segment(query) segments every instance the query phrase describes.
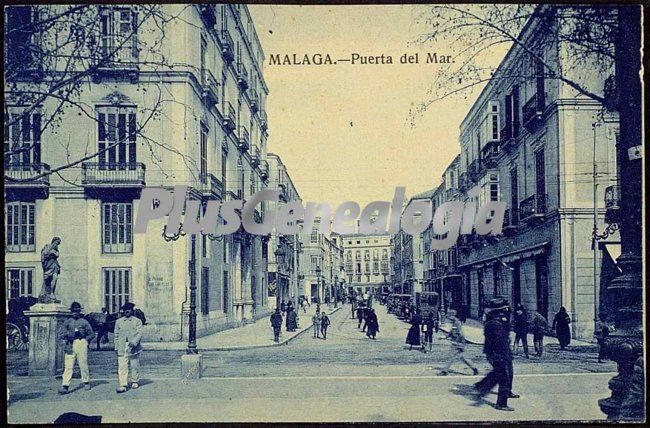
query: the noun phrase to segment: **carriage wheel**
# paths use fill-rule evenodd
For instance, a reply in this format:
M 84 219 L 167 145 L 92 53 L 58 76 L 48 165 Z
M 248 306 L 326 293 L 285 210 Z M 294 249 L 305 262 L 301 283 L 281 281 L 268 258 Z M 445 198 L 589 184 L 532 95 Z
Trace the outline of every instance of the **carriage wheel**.
M 23 344 L 22 335 L 20 330 L 15 324 L 7 323 L 6 327 L 7 349 L 11 351 L 24 349 Z

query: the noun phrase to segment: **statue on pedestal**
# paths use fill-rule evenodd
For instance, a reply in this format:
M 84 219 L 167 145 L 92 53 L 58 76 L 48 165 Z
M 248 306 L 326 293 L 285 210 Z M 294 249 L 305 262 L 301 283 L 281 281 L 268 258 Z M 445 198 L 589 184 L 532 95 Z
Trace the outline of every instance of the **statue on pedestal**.
M 43 271 L 43 285 L 38 300 L 39 303 L 60 303 L 60 300 L 57 299 L 55 295 L 57 281 L 61 268 L 58 261 L 59 253 L 58 247 L 61 242 L 60 237 L 54 237 L 50 244 L 46 244 L 41 251 L 41 260 Z

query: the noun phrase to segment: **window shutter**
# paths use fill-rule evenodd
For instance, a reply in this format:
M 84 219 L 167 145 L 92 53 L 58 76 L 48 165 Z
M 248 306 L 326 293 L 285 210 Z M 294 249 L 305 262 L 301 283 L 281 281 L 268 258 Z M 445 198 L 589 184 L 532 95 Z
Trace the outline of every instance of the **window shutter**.
M 512 95 L 506 95 L 505 100 L 505 129 L 508 135 L 503 137 L 508 137 L 512 136 L 511 130 L 512 130 L 513 111 L 512 108 Z
M 41 113 L 36 113 L 32 115 L 32 122 L 33 144 L 33 163 L 40 166 L 41 160 Z
M 136 162 L 136 132 L 137 134 L 136 127 L 136 117 L 135 113 L 131 113 L 128 115 L 129 139 L 129 149 L 128 151 L 129 155 L 128 162 L 132 164 Z
M 131 35 L 132 49 L 131 55 L 133 63 L 137 61 L 139 56 L 138 47 L 138 39 L 137 35 L 138 23 L 138 14 L 135 8 L 132 12 L 132 33 Z
M 127 160 L 126 155 L 127 140 L 126 125 L 126 116 L 123 112 L 118 115 L 118 125 L 117 132 L 118 130 L 117 141 L 117 163 L 120 164 L 120 168 L 123 168 Z

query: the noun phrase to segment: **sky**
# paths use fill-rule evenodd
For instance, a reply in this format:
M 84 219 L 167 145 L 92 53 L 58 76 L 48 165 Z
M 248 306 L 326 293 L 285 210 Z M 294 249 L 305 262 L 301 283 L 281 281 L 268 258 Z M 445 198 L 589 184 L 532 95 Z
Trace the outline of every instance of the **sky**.
M 454 47 L 432 43 L 425 45 L 413 43 L 427 28 L 416 21 L 425 6 L 409 5 L 338 6 L 248 5 L 265 54 L 264 75 L 270 92 L 267 101 L 269 129 L 268 151 L 281 157 L 303 201 L 328 202 L 334 206 L 351 199 L 363 206 L 374 200 L 391 201 L 395 187 L 405 186 L 407 197 L 437 187 L 446 167 L 459 152 L 459 126 L 476 96 L 450 98 L 432 104 L 424 114 L 415 118 L 415 126 L 411 125 L 409 110 L 426 100 L 439 64 L 425 64 L 426 53 L 451 54 Z M 354 52 L 364 55 L 392 55 L 393 65 L 354 65 L 340 62 L 331 66 L 281 66 L 269 64 L 270 55 L 330 54 L 332 59 L 349 58 Z M 419 52 L 420 64 L 398 64 L 401 55 Z

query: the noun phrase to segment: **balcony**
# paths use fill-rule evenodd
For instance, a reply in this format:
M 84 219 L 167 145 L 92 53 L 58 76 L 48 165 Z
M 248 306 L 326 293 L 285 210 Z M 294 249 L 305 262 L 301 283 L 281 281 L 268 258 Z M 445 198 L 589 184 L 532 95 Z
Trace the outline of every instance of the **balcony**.
M 261 158 L 259 147 L 255 145 L 251 151 L 251 162 L 254 167 L 258 166 L 260 164 Z
M 459 250 L 465 252 L 470 250 L 471 249 L 470 242 L 470 235 L 460 235 L 460 236 L 457 241 L 456 245 Z
M 237 65 L 237 83 L 241 90 L 244 91 L 248 89 L 249 85 L 249 78 L 248 71 L 242 62 L 238 62 Z
M 469 180 L 475 183 L 477 182 L 479 178 L 480 168 L 479 160 L 475 159 L 469 164 L 467 174 Z
M 205 23 L 208 29 L 212 29 L 215 25 L 217 21 L 215 9 L 215 5 L 211 4 L 205 4 L 201 5 L 198 5 L 200 12 L 201 17 Z
M 239 134 L 238 147 L 240 151 L 244 152 L 248 150 L 250 146 L 250 138 L 248 130 L 245 127 L 241 126 Z
M 458 189 L 454 188 L 449 188 L 445 190 L 445 195 L 446 201 L 451 201 L 455 199 L 459 194 Z
M 542 92 L 538 92 L 529 99 L 524 105 L 522 111 L 522 118 L 524 126 L 530 131 L 534 130 L 542 123 L 545 106 L 545 94 Z
M 221 198 L 223 194 L 223 185 L 220 180 L 216 178 L 217 177 L 210 173 L 201 173 L 199 177 L 200 183 L 200 190 L 203 196 L 212 199 L 217 198 Z
M 217 104 L 218 100 L 218 87 L 217 82 L 212 73 L 206 69 L 202 69 L 201 74 L 202 98 L 208 107 L 213 107 Z
M 285 183 L 279 183 L 278 185 L 278 189 L 280 193 L 279 197 L 280 201 L 285 202 L 289 202 L 289 198 L 286 185 Z
M 263 130 L 267 130 L 268 124 L 268 119 L 267 114 L 265 110 L 260 110 L 259 115 L 260 121 L 260 125 Z
M 516 215 L 517 211 L 512 211 L 509 208 L 505 210 L 504 215 L 503 229 L 503 233 L 507 235 L 511 235 L 515 233 L 517 229 L 518 223 L 518 218 Z M 510 215 L 515 213 L 515 216 Z
M 485 145 L 481 150 L 482 162 L 482 170 L 488 169 L 492 169 L 497 167 L 497 160 L 500 153 L 499 148 L 499 142 L 490 142 Z
M 520 202 L 519 209 L 519 218 L 523 221 L 527 221 L 536 220 L 544 217 L 547 209 L 546 204 L 546 194 L 539 194 L 537 195 L 533 195 L 527 198 Z
M 5 179 L 4 181 L 7 192 L 21 192 L 21 194 L 30 193 L 39 198 L 47 198 L 49 195 L 49 190 L 50 184 L 49 175 L 38 177 L 42 174 L 47 174 L 50 170 L 50 166 L 44 163 L 36 164 L 9 163 L 5 165 Z
M 223 125 L 228 133 L 233 131 L 236 127 L 236 116 L 234 108 L 230 102 L 226 102 L 226 107 L 223 121 Z
M 465 171 L 459 175 L 459 190 L 462 191 L 469 189 L 470 184 L 469 180 L 468 175 Z
M 145 186 L 145 165 L 141 163 L 136 162 L 134 163 L 82 163 L 82 185 L 89 188 L 119 189 L 134 188 L 141 188 Z
M 234 42 L 227 29 L 225 29 L 220 32 L 218 37 L 221 48 L 221 52 L 224 59 L 227 63 L 231 63 L 234 59 Z
M 260 162 L 260 166 L 261 176 L 263 180 L 267 180 L 268 179 L 269 171 L 269 165 L 267 161 L 266 160 L 263 160 Z
M 605 206 L 606 210 L 605 217 L 606 222 L 610 224 L 618 222 L 620 209 L 620 189 L 618 185 L 608 186 L 605 190 Z
M 259 101 L 257 93 L 254 91 L 248 91 L 248 96 L 250 104 L 251 111 L 254 113 L 257 113 L 259 109 Z

